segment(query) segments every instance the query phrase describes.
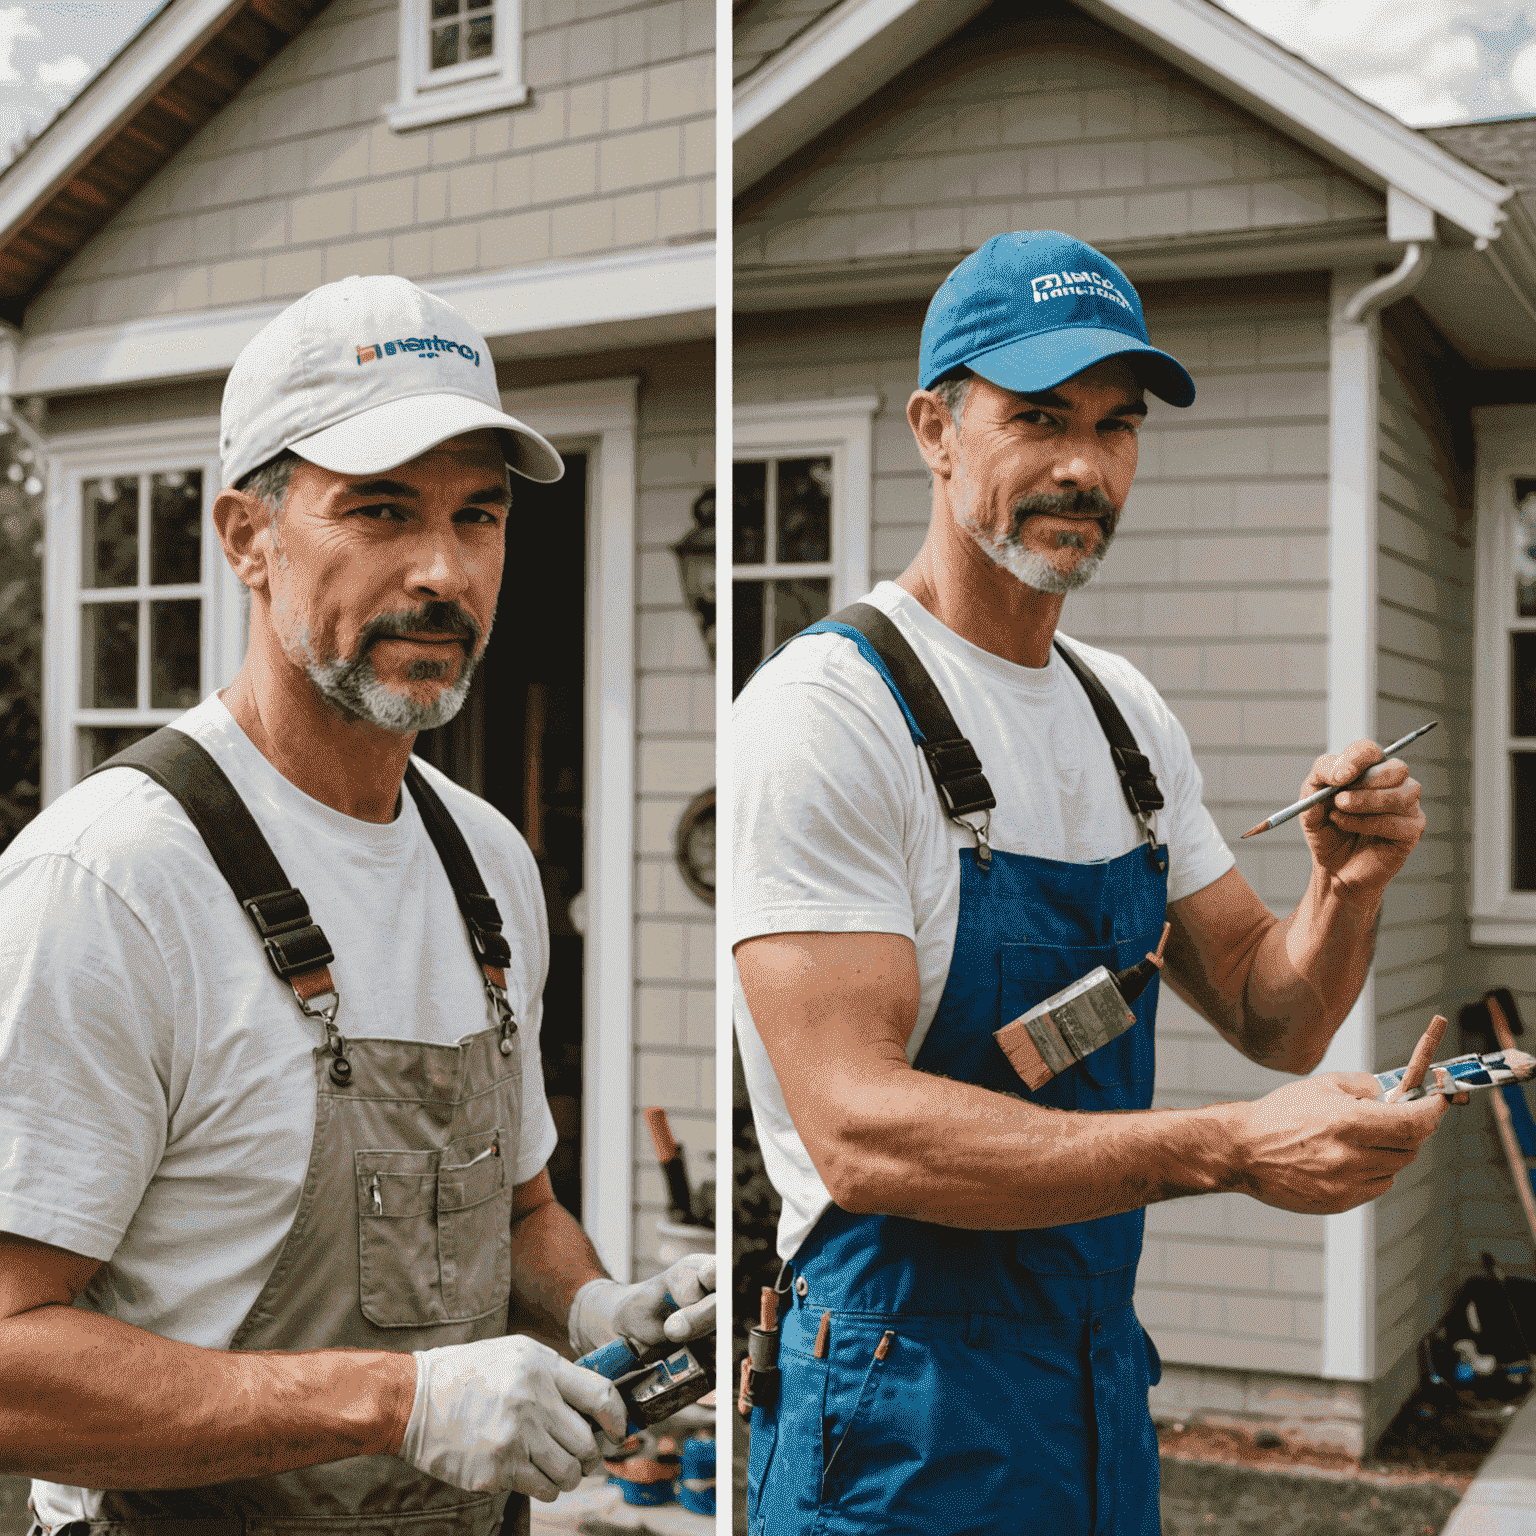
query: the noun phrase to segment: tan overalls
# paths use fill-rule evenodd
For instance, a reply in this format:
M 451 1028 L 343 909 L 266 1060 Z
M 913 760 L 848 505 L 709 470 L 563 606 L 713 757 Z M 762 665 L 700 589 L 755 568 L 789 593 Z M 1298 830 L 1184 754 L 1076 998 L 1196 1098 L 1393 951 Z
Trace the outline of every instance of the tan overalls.
M 485 982 L 494 1025 L 451 1045 L 342 1037 L 336 1027 L 337 995 L 328 970 L 333 953 L 231 785 L 200 745 L 167 727 L 101 765 L 137 767 L 176 795 L 251 917 L 277 974 L 292 985 L 301 1009 L 324 1026 L 327 1041 L 315 1050 L 316 1118 L 311 1151 L 296 1216 L 267 1282 L 231 1340 L 230 1349 L 294 1351 L 346 1347 L 411 1351 L 496 1337 L 508 1332 L 513 1184 L 507 1164 L 519 1145 L 523 1056 L 504 988 L 508 947 L 467 845 L 439 799 L 412 764 L 405 777 L 455 891 Z M 467 1493 L 382 1454 L 346 1459 L 257 1479 L 175 1491 L 106 1491 L 98 1518 L 61 1527 L 56 1536 L 328 1536 L 491 1536 L 528 1530 L 526 1497 Z

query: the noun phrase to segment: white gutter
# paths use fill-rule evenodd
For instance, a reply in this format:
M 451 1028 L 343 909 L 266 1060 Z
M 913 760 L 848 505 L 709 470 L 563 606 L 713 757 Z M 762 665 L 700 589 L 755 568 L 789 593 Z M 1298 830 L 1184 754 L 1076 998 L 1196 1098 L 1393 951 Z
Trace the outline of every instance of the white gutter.
M 1391 186 L 1388 195 L 1388 237 L 1406 246 L 1401 263 L 1380 279 L 1354 268 L 1334 271 L 1330 344 L 1330 418 L 1328 664 L 1327 742 L 1333 752 L 1355 739 L 1376 737 L 1380 312 L 1418 286 L 1428 268 L 1435 236 L 1433 211 Z M 1322 1376 L 1370 1382 L 1376 1370 L 1376 1234 L 1374 1205 L 1367 1203 L 1347 1212 L 1325 1217 Z M 1373 1072 L 1375 1035 L 1374 968 L 1333 1040 L 1320 1071 Z

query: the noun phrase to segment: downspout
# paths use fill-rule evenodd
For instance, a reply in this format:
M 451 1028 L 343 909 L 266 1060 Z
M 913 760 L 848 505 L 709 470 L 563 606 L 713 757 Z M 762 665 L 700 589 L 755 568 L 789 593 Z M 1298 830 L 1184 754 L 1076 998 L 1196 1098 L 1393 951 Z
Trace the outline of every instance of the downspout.
M 1330 337 L 1330 428 L 1327 742 L 1334 752 L 1358 738 L 1376 738 L 1380 312 L 1407 295 L 1420 283 L 1429 265 L 1435 233 L 1433 212 L 1393 187 L 1388 190 L 1388 237 L 1405 246 L 1400 264 L 1384 276 L 1373 278 L 1353 269 L 1333 273 Z M 1325 1217 L 1321 1373 L 1324 1377 L 1370 1383 L 1376 1373 L 1376 1233 L 1374 1205 Z M 1374 970 L 1334 1038 L 1320 1070 L 1367 1072 L 1374 1070 Z

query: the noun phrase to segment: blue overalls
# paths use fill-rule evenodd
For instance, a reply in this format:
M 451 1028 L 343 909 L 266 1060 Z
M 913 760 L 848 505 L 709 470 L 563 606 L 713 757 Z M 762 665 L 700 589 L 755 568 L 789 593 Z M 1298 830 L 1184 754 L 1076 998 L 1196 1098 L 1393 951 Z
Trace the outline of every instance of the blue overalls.
M 1140 1211 L 1036 1231 L 970 1231 L 893 1216 L 855 1216 L 831 1205 L 785 1269 L 788 1309 L 781 1322 L 777 1401 L 754 1410 L 749 1471 L 748 1536 L 1037 1532 L 1058 1536 L 1159 1536 L 1157 1444 L 1146 1401 L 1161 1365 L 1132 1308 L 1144 1219 Z M 1106 862 L 1079 865 L 988 849 L 984 835 L 962 851 L 958 924 L 947 983 L 914 1067 L 1061 1110 L 1110 1111 L 1148 1108 L 1153 1090 L 1156 980 L 1136 1000 L 1134 1027 L 1035 1092 L 1025 1087 L 992 1037 L 994 1031 L 1097 966 L 1123 970 L 1156 945 L 1165 918 L 1168 852 L 1154 839 Z M 848 634 L 885 677 L 921 747 L 924 736 L 886 661 L 862 630 L 875 610 L 859 605 L 807 630 Z M 825 1314 L 829 1322 L 822 1352 L 815 1342 Z M 843 621 L 863 609 L 860 629 Z

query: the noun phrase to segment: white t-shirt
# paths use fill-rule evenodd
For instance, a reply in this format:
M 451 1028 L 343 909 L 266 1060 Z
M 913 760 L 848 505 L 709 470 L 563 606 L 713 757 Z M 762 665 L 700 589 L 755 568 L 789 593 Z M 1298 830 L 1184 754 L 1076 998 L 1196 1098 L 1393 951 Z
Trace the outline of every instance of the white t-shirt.
M 267 1279 L 295 1215 L 315 1127 L 314 1049 L 325 1037 L 270 969 L 258 937 L 195 830 L 167 791 L 126 767 L 89 778 L 37 816 L 0 856 L 0 1228 L 106 1261 L 79 1303 L 170 1339 L 225 1348 Z M 342 1035 L 450 1043 L 495 1024 L 447 875 L 408 792 L 387 826 L 356 819 L 304 795 L 259 752 L 215 695 L 174 722 L 210 752 L 242 798 L 332 946 Z M 518 832 L 491 806 L 420 763 L 469 843 L 513 951 L 505 976 L 524 1054 L 522 1129 L 512 1174 L 521 1183 L 543 1169 L 557 1137 L 544 1095 L 538 1041 L 549 940 L 536 862 Z
M 947 819 L 927 765 L 885 681 L 845 636 L 817 635 L 796 640 L 765 665 L 738 699 L 733 718 L 733 857 L 731 942 L 777 931 L 901 933 L 915 942 L 921 990 L 916 1026 L 906 1047 L 914 1061 L 939 1004 L 948 973 L 958 919 L 961 847 L 974 846 L 973 836 Z M 1021 667 L 962 640 L 895 583 L 883 582 L 865 600 L 891 617 L 927 669 L 981 762 L 998 804 L 991 817 L 990 842 L 998 850 L 1075 863 L 1105 862 L 1134 848 L 1143 837 L 1126 805 L 1103 733 L 1083 687 L 1054 653 L 1043 669 Z M 1063 637 L 1109 689 L 1155 773 L 1167 805 L 1158 815 L 1158 837 L 1170 848 L 1169 901 L 1178 901 L 1218 879 L 1236 861 L 1201 802 L 1202 782 L 1183 729 L 1148 681 L 1124 659 Z M 783 1200 L 777 1249 L 790 1258 L 831 1200 L 793 1125 L 737 980 L 734 1013 L 743 1066 L 768 1175 Z

